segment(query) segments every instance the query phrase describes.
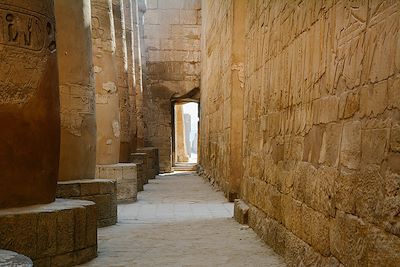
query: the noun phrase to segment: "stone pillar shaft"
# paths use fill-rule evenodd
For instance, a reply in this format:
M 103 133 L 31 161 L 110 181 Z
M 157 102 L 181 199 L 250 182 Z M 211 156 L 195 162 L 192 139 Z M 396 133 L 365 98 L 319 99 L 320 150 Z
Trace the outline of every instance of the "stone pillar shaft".
M 130 150 L 130 122 L 131 104 L 129 100 L 128 70 L 128 61 L 126 37 L 125 12 L 124 11 L 124 0 L 113 0 L 113 15 L 115 31 L 116 49 L 116 57 L 117 83 L 119 99 L 121 137 L 120 138 L 120 147 L 119 162 L 128 162 Z
M 59 76 L 61 127 L 61 145 L 60 158 L 59 181 L 95 178 L 96 153 L 96 128 L 95 105 L 95 95 L 92 50 L 91 29 L 91 9 L 89 1 L 79 0 L 55 0 L 55 8 L 57 24 L 57 35 Z
M 53 202 L 55 198 L 59 162 L 60 128 L 58 83 L 55 35 L 54 0 L 1 0 L 0 5 L 0 120 L 1 125 L 0 138 L 0 209 L 4 208 Z
M 136 103 L 136 84 L 135 69 L 134 40 L 134 24 L 133 19 L 134 13 L 133 0 L 124 0 L 125 29 L 126 37 L 127 52 L 128 70 L 128 85 L 130 109 L 129 117 L 130 121 L 130 152 L 135 151 L 137 146 L 137 126 Z
M 144 131 L 143 108 L 143 82 L 142 59 L 142 51 L 143 39 L 141 38 L 141 34 L 143 27 L 143 23 L 140 23 L 139 10 L 139 5 L 138 0 L 132 0 L 133 15 L 134 47 L 134 62 L 135 66 L 136 88 L 136 110 L 137 128 L 136 132 L 137 140 L 137 147 L 144 147 Z
M 119 162 L 120 142 L 120 121 L 119 100 L 117 82 L 115 51 L 116 49 L 114 24 L 111 0 L 91 0 L 92 10 L 92 29 L 93 57 L 95 76 L 96 98 L 97 145 L 96 160 L 97 164 L 115 164 Z

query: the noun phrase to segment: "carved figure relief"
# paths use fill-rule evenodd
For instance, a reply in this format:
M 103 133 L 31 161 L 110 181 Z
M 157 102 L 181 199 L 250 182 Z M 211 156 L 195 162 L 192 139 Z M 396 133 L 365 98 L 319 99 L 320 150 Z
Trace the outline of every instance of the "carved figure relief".
M 34 95 L 39 83 L 39 78 L 44 70 L 46 63 L 46 57 L 42 57 L 44 53 L 54 53 L 56 48 L 55 40 L 54 21 L 43 15 L 15 7 L 11 7 L 7 5 L 0 4 L 0 82 L 0 104 L 24 104 Z

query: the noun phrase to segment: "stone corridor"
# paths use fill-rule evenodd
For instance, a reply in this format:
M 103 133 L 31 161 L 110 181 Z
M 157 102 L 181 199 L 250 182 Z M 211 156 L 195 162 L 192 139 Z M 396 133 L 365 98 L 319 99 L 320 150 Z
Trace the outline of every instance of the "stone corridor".
M 208 266 L 285 266 L 282 259 L 262 242 L 250 228 L 240 225 L 232 219 L 233 209 L 233 203 L 228 203 L 221 192 L 215 192 L 207 182 L 193 173 L 176 173 L 157 176 L 157 179 L 150 180 L 144 191 L 138 194 L 138 202 L 118 205 L 118 223 L 114 226 L 99 229 L 98 250 L 98 257 L 90 262 L 80 266 Z

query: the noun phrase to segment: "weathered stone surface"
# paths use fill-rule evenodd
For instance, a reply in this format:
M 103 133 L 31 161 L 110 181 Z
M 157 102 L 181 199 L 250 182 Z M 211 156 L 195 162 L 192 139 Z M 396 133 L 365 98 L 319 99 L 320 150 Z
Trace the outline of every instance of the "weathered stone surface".
M 144 145 L 156 147 L 160 150 L 160 172 L 172 172 L 172 121 L 171 98 L 176 95 L 183 95 L 198 87 L 200 83 L 200 22 L 197 17 L 201 9 L 199 0 L 176 0 L 174 1 L 155 1 L 148 3 L 149 8 L 144 15 L 144 25 L 142 53 L 143 72 L 144 76 L 143 105 L 143 119 L 146 123 L 144 130 Z
M 247 204 L 239 199 L 237 199 L 233 202 L 235 203 L 234 208 L 234 216 L 235 220 L 242 224 L 248 224 L 248 219 L 249 207 L 246 205 Z
M 117 201 L 136 201 L 137 197 L 137 184 L 138 180 L 136 164 L 132 163 L 118 163 L 120 164 L 108 165 L 97 165 L 96 170 L 96 179 L 107 179 L 115 181 L 116 187 Z M 105 212 L 109 209 L 112 214 L 114 209 L 108 206 L 103 206 L 103 212 Z
M 93 60 L 95 75 L 96 99 L 97 146 L 96 153 L 96 164 L 115 164 L 119 162 L 120 150 L 121 129 L 119 103 L 119 92 L 116 59 L 116 44 L 113 15 L 112 0 L 91 0 Z
M 243 134 L 238 143 L 242 146 L 240 165 L 242 169 L 239 186 L 240 197 L 249 207 L 249 225 L 292 266 L 397 266 L 398 261 L 400 222 L 398 216 L 400 210 L 399 193 L 400 158 L 399 117 L 399 73 L 400 5 L 395 1 L 384 2 L 364 1 L 245 1 L 241 16 L 235 12 L 235 5 L 241 1 L 210 1 L 202 1 L 202 53 L 200 163 L 204 174 L 212 183 L 216 182 L 226 193 L 231 182 L 232 155 L 236 155 L 232 127 L 239 124 Z M 234 115 L 231 108 L 240 105 L 232 102 L 235 96 L 242 96 L 243 116 Z M 233 34 L 237 29 L 236 18 L 242 23 L 244 28 L 242 36 Z M 234 91 L 235 85 L 231 80 L 237 75 L 243 91 Z M 243 54 L 242 60 L 233 64 L 236 51 Z M 235 43 L 244 40 L 243 49 L 235 50 Z
M 59 182 L 57 186 L 57 198 L 81 199 L 95 202 L 97 211 L 97 227 L 103 227 L 113 225 L 117 223 L 117 191 L 116 182 L 112 180 L 100 179 L 89 179 L 85 180 L 76 180 L 63 182 Z
M 30 267 L 34 266 L 32 260 L 25 256 L 17 253 L 15 252 L 4 250 L 0 250 L 0 266 L 17 266 L 26 267 Z
M 58 199 L 50 204 L 45 204 L 26 207 L 22 208 L 4 209 L 0 211 L 0 247 L 14 251 L 26 255 L 32 259 L 35 266 L 72 266 L 86 262 L 97 256 L 97 238 L 96 215 L 95 203 L 89 201 Z M 82 251 L 88 251 L 82 257 Z
M 156 175 L 160 174 L 159 155 L 159 149 L 154 147 L 143 147 L 136 149 L 137 153 L 132 154 L 134 155 L 141 156 L 137 154 L 144 153 L 147 155 L 147 165 L 148 179 L 154 179 Z
M 55 5 L 56 22 L 57 30 L 57 52 L 59 72 L 59 79 L 61 126 L 61 141 L 59 181 L 86 179 L 94 178 L 96 161 L 96 128 L 95 105 L 95 86 L 92 53 L 91 18 L 91 8 L 89 2 L 80 0 L 56 0 Z
M 38 1 L 21 1 L 5 0 L 0 2 L 0 56 L 1 60 L 0 75 L 0 121 L 2 128 L 0 135 L 0 166 L 1 170 L 0 179 L 0 208 L 4 208 L 53 202 L 55 198 L 56 181 L 58 173 L 60 126 L 57 62 L 55 40 L 54 0 Z

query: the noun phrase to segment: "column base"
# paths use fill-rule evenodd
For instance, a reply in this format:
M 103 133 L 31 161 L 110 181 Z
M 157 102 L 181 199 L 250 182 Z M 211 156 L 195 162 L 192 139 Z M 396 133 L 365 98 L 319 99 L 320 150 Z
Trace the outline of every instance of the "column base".
M 138 165 L 138 183 L 144 184 L 142 185 L 148 184 L 149 176 L 150 176 L 148 170 L 148 157 L 146 153 L 131 153 L 130 156 L 130 161 Z
M 160 173 L 159 166 L 159 153 L 158 148 L 152 147 L 143 147 L 141 148 L 137 148 L 136 152 L 139 153 L 146 153 L 148 157 L 149 179 L 154 179 L 156 175 L 157 175 Z
M 19 254 L 15 252 L 7 250 L 1 250 L 0 248 L 0 266 L 17 266 L 32 267 L 33 263 L 31 259 L 21 254 Z
M 96 215 L 95 203 L 90 201 L 63 199 L 56 199 L 54 203 L 30 206 L 19 208 L 6 209 L 0 210 L 0 248 L 13 251 L 25 255 L 33 260 L 34 266 L 42 267 L 55 266 L 68 267 L 84 263 L 89 261 L 97 256 L 97 238 Z
M 76 199 L 81 199 L 95 202 L 97 213 L 97 227 L 104 227 L 114 225 L 117 223 L 117 195 L 116 182 L 112 180 L 100 179 L 86 179 L 82 180 L 75 180 L 58 182 L 57 187 L 57 198 Z
M 116 181 L 117 193 L 117 202 L 136 201 L 137 199 L 137 168 L 136 164 L 132 163 L 117 163 L 119 164 L 105 165 L 96 165 L 96 179 L 110 179 Z

